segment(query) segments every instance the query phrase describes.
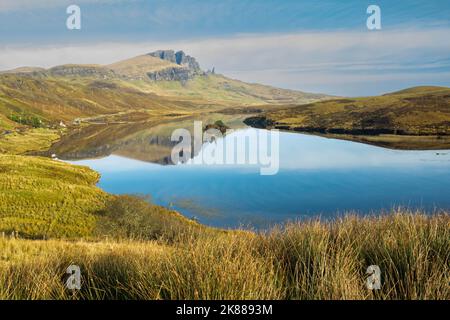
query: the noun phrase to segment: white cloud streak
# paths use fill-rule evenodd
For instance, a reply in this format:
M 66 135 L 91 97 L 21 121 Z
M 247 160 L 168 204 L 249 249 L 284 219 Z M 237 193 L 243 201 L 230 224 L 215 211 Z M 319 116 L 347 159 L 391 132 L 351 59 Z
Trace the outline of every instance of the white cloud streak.
M 378 32 L 316 32 L 289 34 L 241 35 L 232 37 L 181 41 L 120 43 L 80 44 L 79 45 L 34 47 L 2 46 L 0 53 L 0 69 L 4 70 L 22 66 L 37 66 L 46 67 L 67 63 L 91 63 L 106 64 L 159 49 L 169 49 L 182 50 L 196 57 L 204 68 L 216 67 L 219 72 L 253 82 L 260 82 L 292 88 L 319 91 L 329 90 L 334 83 L 338 87 L 344 87 L 346 82 L 350 85 L 360 82 L 395 81 L 409 83 L 414 80 L 436 79 L 441 82 L 448 83 L 450 67 L 450 42 L 446 41 L 450 30 L 443 28 L 426 30 L 403 29 Z M 351 94 L 337 90 L 333 94 Z
M 4 12 L 20 10 L 23 11 L 37 9 L 59 7 L 66 7 L 72 4 L 78 4 L 76 5 L 87 4 L 94 4 L 111 3 L 115 3 L 127 1 L 134 1 L 132 0 L 1 0 L 0 5 L 0 12 Z

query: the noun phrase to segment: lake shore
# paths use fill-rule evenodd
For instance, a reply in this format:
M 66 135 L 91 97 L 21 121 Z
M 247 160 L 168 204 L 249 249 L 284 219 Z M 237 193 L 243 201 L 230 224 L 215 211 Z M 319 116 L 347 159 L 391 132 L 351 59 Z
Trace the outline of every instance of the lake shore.
M 347 130 L 341 133 L 334 133 L 340 130 L 335 130 L 327 128 L 310 128 L 292 127 L 285 125 L 273 123 L 263 116 L 253 116 L 245 119 L 244 123 L 253 128 L 268 129 L 275 129 L 287 132 L 294 132 L 318 136 L 326 138 L 344 140 L 363 143 L 380 147 L 398 150 L 439 150 L 450 149 L 450 135 L 429 135 L 395 134 L 394 132 L 374 131 L 369 134 L 362 133 L 361 130 Z
M 450 212 L 438 211 L 431 215 L 405 209 L 369 216 L 356 216 L 350 213 L 333 220 L 307 219 L 261 232 L 242 230 L 226 230 L 208 227 L 186 218 L 175 211 L 151 204 L 147 200 L 129 196 L 113 196 L 96 187 L 100 175 L 88 168 L 39 157 L 2 155 L 0 159 L 0 186 L 2 198 L 0 238 L 0 299 L 85 299 L 89 300 L 146 299 L 362 299 L 450 299 L 447 282 L 450 230 Z M 71 263 L 80 266 L 83 276 L 82 289 L 74 293 L 67 290 L 63 281 L 66 269 Z M 382 285 L 379 291 L 368 290 L 366 286 L 366 271 L 369 265 L 378 265 L 382 273 Z

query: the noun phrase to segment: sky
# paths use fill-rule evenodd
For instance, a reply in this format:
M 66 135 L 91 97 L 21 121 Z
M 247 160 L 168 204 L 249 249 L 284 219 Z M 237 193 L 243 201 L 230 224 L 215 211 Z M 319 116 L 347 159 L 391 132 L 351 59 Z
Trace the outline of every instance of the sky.
M 126 0 L 0 0 L 0 71 L 23 66 L 47 67 L 67 63 L 93 63 L 106 64 L 160 49 L 182 50 L 196 58 L 204 69 L 215 68 L 218 73 L 245 81 L 266 84 L 284 88 L 346 96 L 376 95 L 418 85 L 435 85 L 450 86 L 450 0 L 369 0 Z M 69 30 L 66 26 L 66 8 L 73 3 L 81 8 L 81 30 Z M 381 30 L 369 30 L 366 25 L 368 6 L 375 4 L 381 8 Z

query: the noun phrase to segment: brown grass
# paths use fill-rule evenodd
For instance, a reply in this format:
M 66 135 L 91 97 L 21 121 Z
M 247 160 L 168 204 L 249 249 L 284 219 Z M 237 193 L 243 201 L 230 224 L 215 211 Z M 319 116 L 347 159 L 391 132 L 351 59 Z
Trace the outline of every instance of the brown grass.
M 56 240 L 36 241 L 13 239 L 0 239 L 0 299 L 7 299 L 450 299 L 449 287 L 450 219 L 448 213 L 431 216 L 409 213 L 396 213 L 382 217 L 362 218 L 350 216 L 334 222 L 312 221 L 292 224 L 265 234 L 238 231 L 190 237 L 185 234 L 174 242 L 134 241 L 69 242 Z M 83 277 L 81 291 L 71 292 L 64 288 L 64 271 L 72 263 L 81 267 Z M 377 264 L 381 268 L 382 285 L 380 291 L 369 291 L 365 286 L 367 266 Z

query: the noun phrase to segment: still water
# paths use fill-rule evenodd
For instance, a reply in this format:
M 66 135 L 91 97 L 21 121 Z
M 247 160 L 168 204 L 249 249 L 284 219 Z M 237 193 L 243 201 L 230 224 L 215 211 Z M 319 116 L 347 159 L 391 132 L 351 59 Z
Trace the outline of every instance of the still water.
M 331 218 L 350 211 L 360 214 L 368 214 L 401 206 L 431 212 L 437 209 L 450 209 L 450 150 L 432 151 L 398 151 L 352 142 L 295 133 L 279 132 L 279 172 L 274 175 L 260 175 L 260 168 L 256 165 L 165 165 L 137 160 L 122 155 L 112 154 L 98 159 L 71 161 L 77 164 L 86 165 L 101 173 L 102 177 L 98 187 L 115 194 L 135 194 L 150 195 L 154 203 L 175 209 L 188 217 L 194 217 L 203 223 L 214 226 L 231 228 L 239 226 L 261 228 L 286 221 L 315 216 Z M 198 157 L 240 135 L 248 135 L 250 130 L 259 133 L 257 129 L 241 129 L 212 144 L 205 145 Z

